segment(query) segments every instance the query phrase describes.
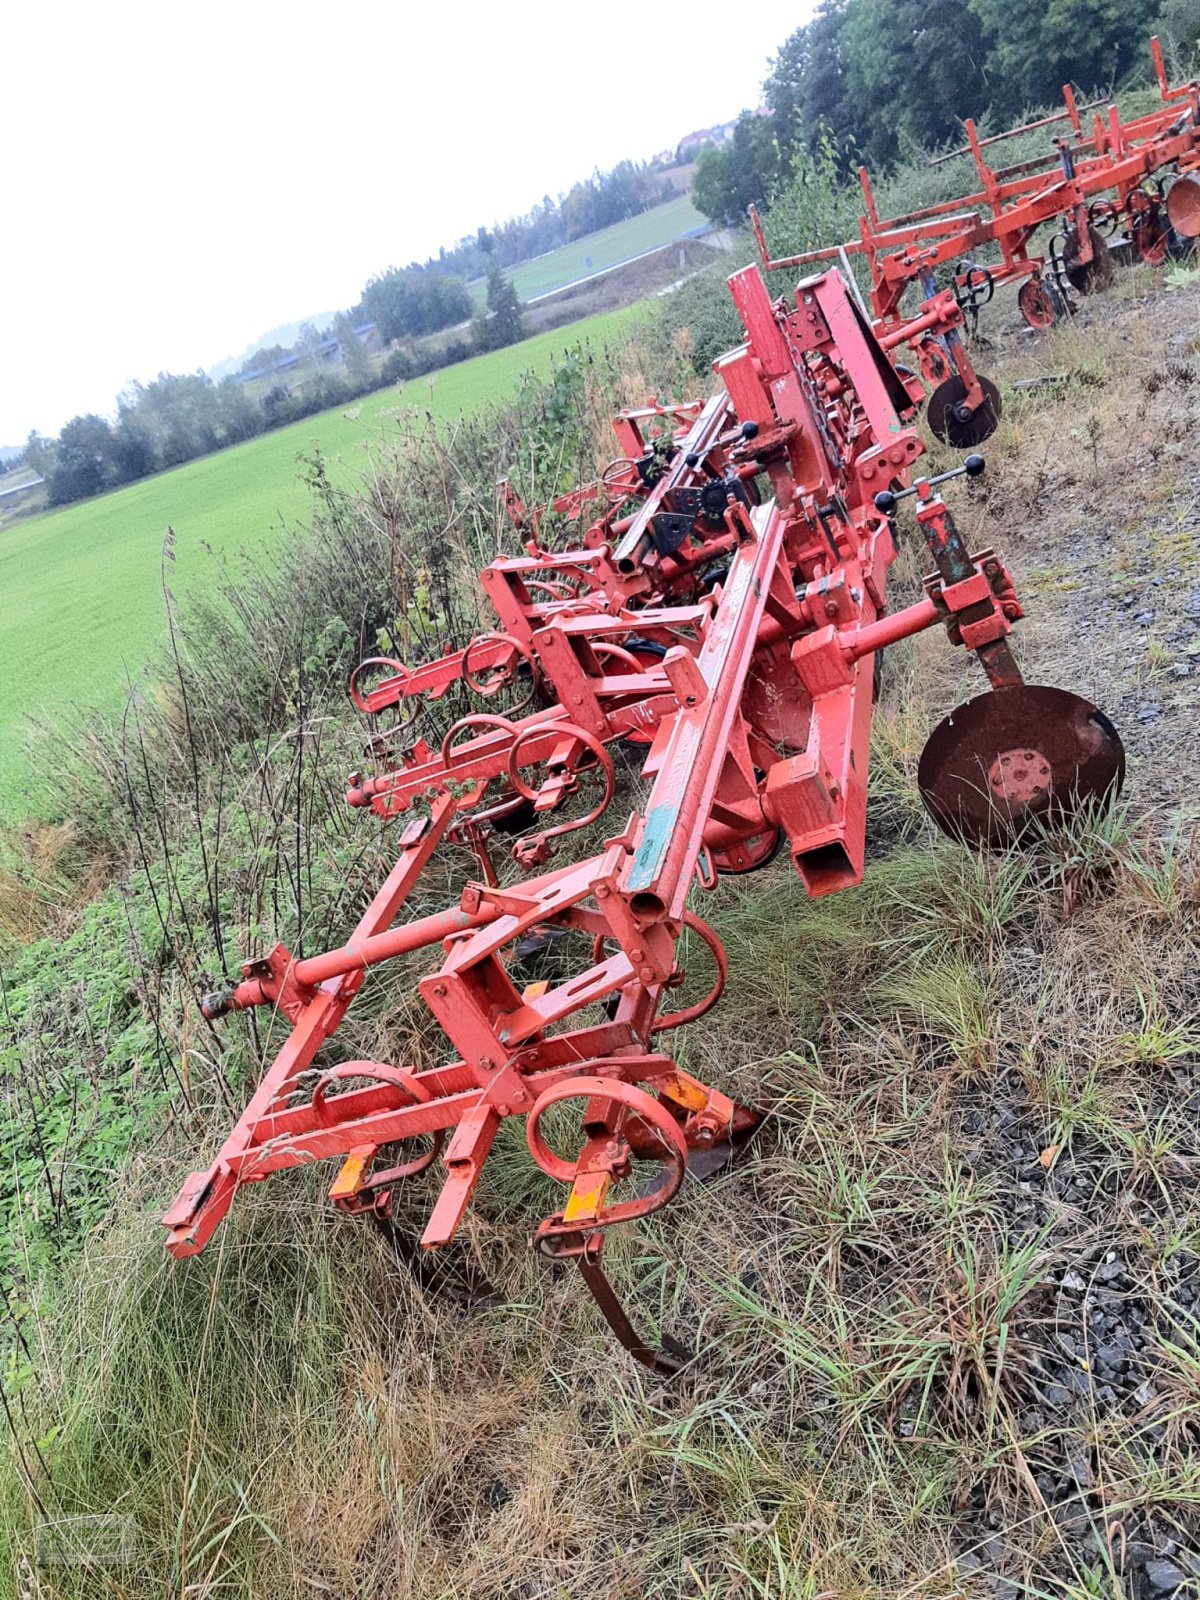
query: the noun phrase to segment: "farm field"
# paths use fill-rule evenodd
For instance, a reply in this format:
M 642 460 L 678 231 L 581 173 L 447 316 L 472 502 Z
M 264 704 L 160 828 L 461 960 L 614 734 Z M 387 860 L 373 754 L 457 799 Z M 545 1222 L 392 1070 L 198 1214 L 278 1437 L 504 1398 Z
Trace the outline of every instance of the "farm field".
M 591 273 L 600 272 L 641 253 L 662 246 L 705 224 L 706 220 L 686 196 L 681 196 L 647 212 L 582 238 L 536 259 L 516 266 L 509 275 L 519 297 L 525 300 L 559 289 Z M 480 280 L 469 287 L 479 303 L 483 301 L 486 285 Z
M 23 746 L 27 717 L 41 718 L 77 707 L 113 703 L 165 634 L 160 562 L 167 525 L 177 535 L 171 588 L 178 597 L 213 573 L 213 556 L 277 544 L 288 525 L 307 514 L 308 492 L 298 476 L 298 458 L 318 449 L 332 462 L 332 476 L 351 477 L 362 441 L 378 435 L 398 409 L 419 407 L 444 420 L 504 398 L 522 372 L 547 368 L 559 351 L 583 339 L 601 341 L 623 330 L 641 312 L 631 306 L 532 338 L 505 350 L 479 356 L 396 389 L 385 390 L 101 497 L 64 508 L 0 533 L 0 817 L 12 819 L 38 806 L 40 789 Z

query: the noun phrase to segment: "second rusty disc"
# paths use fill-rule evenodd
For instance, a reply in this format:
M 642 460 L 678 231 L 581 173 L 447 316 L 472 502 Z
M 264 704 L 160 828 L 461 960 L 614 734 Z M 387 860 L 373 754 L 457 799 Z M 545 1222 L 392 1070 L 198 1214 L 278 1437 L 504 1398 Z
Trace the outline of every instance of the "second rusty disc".
M 918 784 L 924 804 L 943 832 L 968 844 L 1000 846 L 1014 841 L 1033 823 L 1065 818 L 1084 804 L 1120 789 L 1126 767 L 1122 742 L 1112 722 L 1090 702 L 1067 691 L 1047 686 L 1019 685 L 984 693 L 956 709 L 937 726 L 924 748 L 918 767 Z

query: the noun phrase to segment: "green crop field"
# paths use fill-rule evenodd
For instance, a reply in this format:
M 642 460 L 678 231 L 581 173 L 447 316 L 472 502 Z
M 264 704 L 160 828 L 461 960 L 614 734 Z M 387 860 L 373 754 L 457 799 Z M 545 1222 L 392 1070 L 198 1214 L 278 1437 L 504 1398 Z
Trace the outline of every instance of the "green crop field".
M 559 352 L 583 338 L 601 341 L 623 330 L 642 311 L 629 306 L 437 372 L 397 390 L 387 390 L 106 495 L 0 530 L 0 820 L 39 809 L 46 791 L 23 748 L 26 717 L 44 718 L 81 706 L 115 704 L 129 675 L 137 674 L 166 633 L 160 572 L 163 537 L 169 524 L 176 536 L 172 592 L 184 595 L 191 584 L 211 581 L 214 553 L 278 546 L 283 530 L 306 516 L 309 493 L 298 477 L 298 458 L 317 448 L 332 462 L 333 476 L 352 477 L 363 440 L 377 436 L 399 408 L 421 407 L 444 419 L 504 399 L 524 371 L 546 369 Z
M 681 196 L 649 211 L 573 242 L 534 260 L 516 266 L 509 274 L 519 297 L 524 300 L 564 287 L 582 277 L 608 268 L 639 254 L 669 243 L 705 223 L 705 219 L 686 196 Z M 470 286 L 477 299 L 482 301 L 486 287 L 482 280 Z

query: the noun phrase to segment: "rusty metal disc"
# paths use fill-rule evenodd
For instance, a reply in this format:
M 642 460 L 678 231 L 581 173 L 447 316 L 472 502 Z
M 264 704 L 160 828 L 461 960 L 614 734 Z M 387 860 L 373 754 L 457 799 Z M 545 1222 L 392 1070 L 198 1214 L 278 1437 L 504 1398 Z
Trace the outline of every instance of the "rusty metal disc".
M 1027 325 L 1038 331 L 1043 331 L 1053 324 L 1055 315 L 1053 302 L 1044 284 L 1038 279 L 1030 277 L 1022 284 L 1017 296 L 1018 309 Z
M 1082 804 L 1121 788 L 1126 763 L 1121 739 L 1109 719 L 1091 703 L 1067 691 L 1049 686 L 1019 685 L 984 693 L 956 709 L 932 732 L 919 761 L 918 784 L 924 804 L 943 832 L 968 844 L 997 846 L 1013 842 L 1032 823 L 1068 816 Z
M 1166 204 L 1167 216 L 1171 226 L 1178 234 L 1186 238 L 1200 238 L 1200 178 L 1186 174 L 1175 179 L 1167 193 Z
M 957 449 L 971 448 L 985 441 L 995 432 L 1002 410 L 1001 396 L 995 384 L 988 378 L 977 375 L 983 394 L 983 402 L 973 411 L 963 410 L 967 387 L 962 377 L 956 373 L 938 385 L 929 396 L 926 415 L 930 429 L 939 440 Z
M 1134 250 L 1140 259 L 1150 265 L 1160 265 L 1166 258 L 1170 237 L 1170 230 L 1159 211 L 1152 211 L 1136 219 L 1131 231 Z
M 1063 263 L 1067 278 L 1073 287 L 1082 294 L 1089 294 L 1105 290 L 1111 282 L 1112 270 L 1110 254 L 1105 240 L 1095 228 L 1088 224 L 1087 235 L 1091 249 L 1091 258 L 1085 262 L 1079 260 L 1083 247 L 1083 239 L 1078 229 L 1071 228 L 1063 253 Z

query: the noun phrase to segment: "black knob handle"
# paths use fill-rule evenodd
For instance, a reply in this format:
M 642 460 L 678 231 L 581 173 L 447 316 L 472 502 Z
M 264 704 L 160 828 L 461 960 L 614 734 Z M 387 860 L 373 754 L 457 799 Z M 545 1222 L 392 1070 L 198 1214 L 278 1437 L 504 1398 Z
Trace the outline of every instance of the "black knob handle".
M 886 516 L 890 516 L 894 514 L 896 507 L 896 497 L 893 492 L 884 490 L 876 494 L 874 498 L 874 504 L 877 511 Z
M 977 477 L 983 473 L 986 465 L 985 458 L 978 454 L 969 454 L 963 462 L 963 470 L 968 477 Z
M 685 457 L 685 462 L 688 467 L 693 469 L 699 465 L 701 459 L 700 454 L 694 451 L 688 453 Z
M 744 440 L 752 440 L 758 436 L 760 428 L 757 422 L 751 420 L 743 422 L 741 426 L 741 435 Z

